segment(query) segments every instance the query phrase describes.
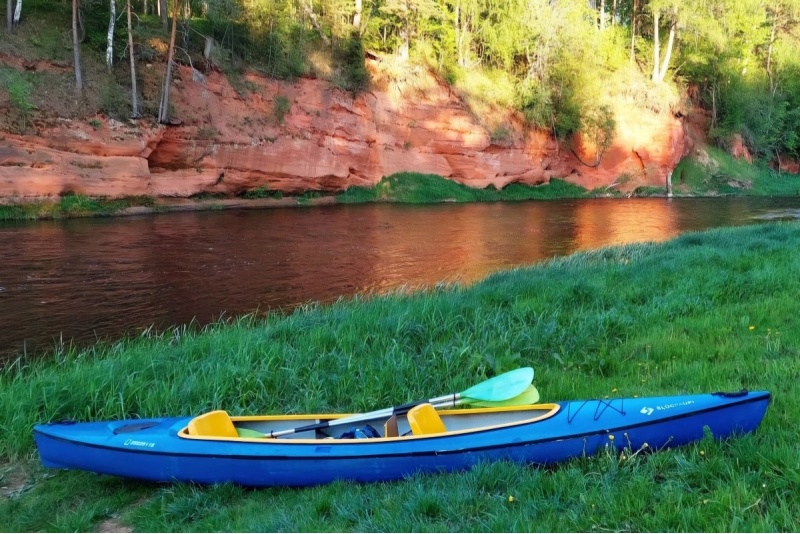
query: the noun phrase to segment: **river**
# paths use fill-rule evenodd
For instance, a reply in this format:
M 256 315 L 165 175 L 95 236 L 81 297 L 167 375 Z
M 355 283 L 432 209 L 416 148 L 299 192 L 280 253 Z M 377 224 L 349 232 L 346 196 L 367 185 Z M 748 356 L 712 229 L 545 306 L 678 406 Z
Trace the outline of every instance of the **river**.
M 21 354 L 33 355 L 54 346 L 59 340 L 82 345 L 137 334 L 151 326 L 157 330 L 194 321 L 201 325 L 217 319 L 267 309 L 289 310 L 308 301 L 329 301 L 358 293 L 386 292 L 402 286 L 416 288 L 441 282 L 472 283 L 495 271 L 534 263 L 559 255 L 616 244 L 665 240 L 687 231 L 756 223 L 789 210 L 800 210 L 800 198 L 749 198 L 671 199 L 654 198 L 539 201 L 512 203 L 412 205 L 386 204 L 158 214 L 150 216 L 0 223 L 0 362 Z

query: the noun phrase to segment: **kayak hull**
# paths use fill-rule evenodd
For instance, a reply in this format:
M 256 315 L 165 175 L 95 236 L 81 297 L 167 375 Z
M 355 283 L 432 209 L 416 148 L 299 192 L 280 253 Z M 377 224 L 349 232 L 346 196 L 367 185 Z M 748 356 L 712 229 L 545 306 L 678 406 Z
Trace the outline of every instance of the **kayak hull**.
M 48 467 L 75 469 L 158 482 L 234 483 L 246 486 L 310 486 L 341 480 L 368 482 L 395 480 L 417 474 L 464 470 L 480 463 L 506 460 L 523 463 L 547 465 L 609 449 L 657 451 L 701 440 L 708 432 L 718 439 L 754 431 L 763 419 L 771 394 L 763 392 L 573 401 L 528 407 L 537 417 L 491 425 L 492 418 L 510 411 L 506 409 L 458 410 L 441 413 L 448 429 L 464 418 L 481 416 L 481 426 L 441 434 L 373 439 L 255 439 L 191 438 L 185 431 L 192 417 L 180 417 L 81 423 L 66 422 L 37 425 L 33 431 L 43 464 Z M 248 418 L 233 418 L 238 422 L 248 423 Z

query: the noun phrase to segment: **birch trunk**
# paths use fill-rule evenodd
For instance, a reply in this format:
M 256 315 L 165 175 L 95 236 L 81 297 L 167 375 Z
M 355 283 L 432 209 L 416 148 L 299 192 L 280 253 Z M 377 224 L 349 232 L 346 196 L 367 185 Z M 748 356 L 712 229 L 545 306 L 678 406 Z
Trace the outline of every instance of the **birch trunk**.
M 174 4 L 172 20 L 172 25 L 169 49 L 164 83 L 160 105 L 158 119 L 160 123 L 167 123 L 169 119 L 169 94 L 171 82 L 172 70 L 177 27 L 177 21 L 180 4 L 180 0 L 174 0 Z
M 654 24 L 654 35 L 653 39 L 654 43 L 653 61 L 652 82 L 658 82 L 660 59 L 660 49 L 659 24 L 660 12 L 656 9 L 653 14 Z
M 661 67 L 658 78 L 656 81 L 662 83 L 666 75 L 670 60 L 674 44 L 674 40 L 676 31 L 676 24 L 674 20 L 670 27 L 670 31 L 665 56 L 662 62 Z
M 10 32 L 13 26 L 13 0 L 6 0 L 7 8 L 7 30 Z
M 113 44 L 116 16 L 116 0 L 109 0 L 110 16 L 107 37 L 106 64 L 109 70 L 111 70 L 113 66 Z
M 17 0 L 16 5 L 15 11 L 14 12 L 13 25 L 18 25 L 20 21 L 22 5 L 22 0 Z
M 778 23 L 778 10 L 777 7 L 773 9 L 773 18 L 769 43 L 768 46 L 766 64 L 766 72 L 768 76 L 771 94 L 774 94 L 775 90 L 775 84 L 772 69 L 772 60 L 773 46 L 776 40 L 777 27 Z
M 131 5 L 131 0 L 127 0 L 127 14 L 128 36 L 128 45 L 130 61 L 131 81 L 132 93 L 131 91 L 132 113 L 131 118 L 139 118 L 139 112 L 135 65 L 135 58 L 133 38 L 132 28 Z
M 78 4 L 79 0 L 72 0 L 72 34 L 73 44 L 74 66 L 76 82 L 76 91 L 82 91 L 83 87 L 82 75 L 80 57 L 80 45 L 78 33 Z
M 600 18 L 599 25 L 600 31 L 603 31 L 605 27 L 605 0 L 601 0 L 600 5 L 600 12 L 599 10 Z
M 355 6 L 354 4 L 355 11 L 353 21 L 353 25 L 356 30 L 360 30 L 362 13 L 363 6 L 362 5 L 362 0 L 355 0 Z
M 317 16 L 314 12 L 312 2 L 311 0 L 304 0 L 302 4 L 303 9 L 305 14 L 309 17 L 312 25 L 317 32 L 319 34 L 325 45 L 330 45 L 330 40 L 325 34 L 319 23 Z
M 633 7 L 631 21 L 631 41 L 630 58 L 630 62 L 632 65 L 635 61 L 635 45 L 636 23 L 636 16 L 637 0 L 633 0 Z

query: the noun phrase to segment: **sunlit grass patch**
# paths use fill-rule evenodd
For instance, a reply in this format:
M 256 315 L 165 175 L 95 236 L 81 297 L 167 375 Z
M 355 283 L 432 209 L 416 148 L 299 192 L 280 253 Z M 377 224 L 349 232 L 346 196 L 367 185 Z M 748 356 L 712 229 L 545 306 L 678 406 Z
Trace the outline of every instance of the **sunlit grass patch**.
M 400 173 L 384 178 L 372 188 L 360 187 L 352 187 L 336 197 L 338 203 L 352 203 L 381 201 L 409 203 L 458 202 L 483 202 L 529 200 L 537 199 L 542 200 L 568 198 L 582 198 L 588 195 L 586 190 L 563 180 L 551 179 L 547 185 L 531 186 L 519 184 L 510 184 L 500 190 L 490 187 L 483 189 L 476 189 L 436 175 L 413 173 Z

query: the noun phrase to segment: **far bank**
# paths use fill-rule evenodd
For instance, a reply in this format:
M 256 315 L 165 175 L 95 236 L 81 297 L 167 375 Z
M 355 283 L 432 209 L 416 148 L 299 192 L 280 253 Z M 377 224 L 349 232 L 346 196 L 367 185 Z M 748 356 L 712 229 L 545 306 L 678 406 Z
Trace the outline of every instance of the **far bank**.
M 120 198 L 94 197 L 72 193 L 56 197 L 42 197 L 34 199 L 0 198 L 0 220 L 58 219 L 82 217 L 143 215 L 167 212 L 236 209 L 264 209 L 378 202 L 415 203 L 520 201 L 577 198 L 641 197 L 796 196 L 800 195 L 800 176 L 777 172 L 765 166 L 736 159 L 719 149 L 707 148 L 697 157 L 684 157 L 671 175 L 670 183 L 661 187 L 641 186 L 627 193 L 613 187 L 603 187 L 589 190 L 564 180 L 553 178 L 543 185 L 510 184 L 500 189 L 491 186 L 481 189 L 467 186 L 440 176 L 415 173 L 399 173 L 382 179 L 377 185 L 370 187 L 353 186 L 342 192 L 326 191 L 307 191 L 301 194 L 289 195 L 261 186 L 236 195 L 217 193 L 201 193 L 186 198 L 176 197 L 124 196 Z

